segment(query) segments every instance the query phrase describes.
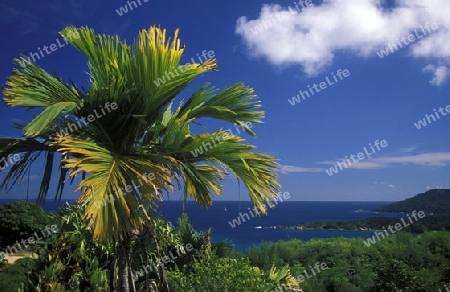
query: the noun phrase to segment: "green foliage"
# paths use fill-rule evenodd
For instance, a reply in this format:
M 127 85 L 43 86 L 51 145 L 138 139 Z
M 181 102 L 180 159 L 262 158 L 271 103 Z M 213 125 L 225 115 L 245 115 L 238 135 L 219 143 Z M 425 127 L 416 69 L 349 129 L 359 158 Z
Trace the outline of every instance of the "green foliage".
M 165 264 L 170 291 L 231 291 L 281 291 L 281 285 L 287 285 L 291 291 L 300 287 L 305 291 L 334 291 L 339 292 L 356 291 L 438 291 L 450 278 L 450 233 L 442 231 L 429 232 L 416 236 L 406 233 L 392 235 L 368 247 L 359 239 L 334 238 L 306 241 L 295 240 L 263 243 L 250 249 L 245 256 L 234 257 L 229 242 L 211 244 L 209 232 L 196 232 L 186 215 L 182 215 L 177 227 L 153 214 L 152 221 L 147 222 L 143 231 L 133 238 L 131 249 L 133 271 L 141 269 L 151 261 L 173 253 L 181 245 L 192 244 L 194 250 Z M 20 259 L 13 265 L 4 264 L 0 271 L 0 282 L 8 292 L 26 288 L 31 291 L 109 291 L 111 271 L 117 271 L 117 267 L 112 269 L 116 244 L 97 243 L 93 240 L 92 231 L 84 219 L 82 207 L 72 204 L 63 209 L 59 219 L 53 218 L 54 222 L 60 222 L 58 238 L 39 251 L 39 259 Z M 136 280 L 137 291 L 144 291 L 150 286 L 160 289 L 163 275 L 156 270 Z M 299 278 L 306 270 L 309 274 L 316 263 L 326 263 L 328 268 L 305 280 Z
M 382 212 L 390 212 L 397 213 L 402 212 L 409 213 L 415 210 L 418 211 L 423 211 L 427 213 L 444 214 L 450 214 L 450 189 L 433 189 L 423 193 L 419 194 L 411 198 L 410 198 L 384 206 L 379 207 L 373 210 L 375 211 Z
M 251 259 L 251 263 L 265 270 L 268 270 L 274 265 L 281 268 L 286 264 L 293 266 L 299 258 L 300 254 L 298 247 L 301 241 L 294 239 L 294 240 L 283 242 L 285 241 L 281 241 L 276 243 L 268 242 L 264 242 L 259 246 L 255 246 L 249 249 L 246 255 Z
M 288 265 L 287 265 L 279 269 L 274 266 L 272 266 L 268 273 L 269 275 L 269 279 L 273 281 L 275 283 L 279 283 L 283 285 L 283 287 L 297 288 L 299 285 L 300 281 L 296 279 L 292 275 L 290 269 Z
M 113 257 L 113 246 L 110 244 L 101 244 L 93 240 L 92 230 L 83 218 L 83 210 L 78 204 L 70 204 L 61 209 L 60 223 L 59 226 L 60 233 L 59 237 L 48 245 L 45 249 L 40 250 L 35 270 L 30 277 L 30 289 L 38 291 L 83 291 L 87 290 L 96 291 L 108 291 L 108 272 L 109 264 Z
M 292 276 L 290 270 L 287 266 L 277 269 L 272 265 L 267 269 L 261 269 L 251 265 L 247 258 L 239 257 L 234 257 L 237 253 L 233 251 L 231 242 L 227 241 L 222 241 L 211 245 L 208 231 L 207 241 L 203 240 L 203 246 L 206 244 L 211 248 L 205 249 L 190 261 L 183 265 L 179 265 L 169 271 L 169 283 L 172 291 L 228 291 L 232 292 L 237 291 L 268 291 L 281 284 L 286 284 L 290 287 L 298 287 L 298 283 Z M 183 233 L 191 234 L 194 230 L 188 221 L 187 215 L 183 215 L 179 221 L 179 230 Z M 193 237 L 182 237 L 187 240 Z
M 211 241 L 210 237 L 211 229 L 209 229 L 205 232 L 197 232 L 189 221 L 188 215 L 184 212 L 178 220 L 178 225 L 175 232 L 183 243 L 191 243 L 196 250 L 205 250 L 211 253 Z
M 305 268 L 308 272 L 315 263 L 326 263 L 328 268 L 300 284 L 304 291 L 398 291 L 437 291 L 442 287 L 442 283 L 448 283 L 450 278 L 450 232 L 434 231 L 415 236 L 406 233 L 390 236 L 367 248 L 361 239 L 353 239 L 337 238 L 314 240 L 306 242 L 295 240 L 273 243 L 267 242 L 259 246 L 252 247 L 247 254 L 251 264 L 266 270 L 271 261 L 276 262 L 278 267 L 289 264 L 292 274 L 298 278 Z
M 157 214 L 152 214 L 153 219 L 151 222 L 135 240 L 133 246 L 134 252 L 132 256 L 133 268 L 135 272 L 150 264 L 155 263 L 158 259 L 162 259 L 166 256 L 170 258 L 170 262 L 165 265 L 165 269 L 171 270 L 186 266 L 188 270 L 190 265 L 196 259 L 209 256 L 213 253 L 209 230 L 205 232 L 197 232 L 189 221 L 188 215 L 184 213 L 178 220 L 178 226 L 174 227 L 171 223 L 159 218 Z M 153 270 L 149 273 L 145 273 L 145 277 L 140 277 L 136 282 L 136 287 L 143 289 L 151 285 L 159 287 L 162 283 L 161 274 Z M 188 244 L 193 247 L 191 251 L 185 250 Z M 182 248 L 184 252 L 180 251 Z
M 172 291 L 177 292 L 205 291 L 216 292 L 248 292 L 252 291 L 257 292 L 270 290 L 275 286 L 273 282 L 272 283 L 261 269 L 251 266 L 247 260 L 243 259 L 219 258 L 215 256 L 207 260 L 196 261 L 192 265 L 190 274 L 185 271 L 178 269 L 169 272 L 169 283 Z
M 6 246 L 15 243 L 17 240 L 26 239 L 32 235 L 36 231 L 43 229 L 48 224 L 50 224 L 50 220 L 47 214 L 38 204 L 22 200 L 18 200 L 2 205 L 0 208 L 0 246 Z
M 237 254 L 236 250 L 234 248 L 234 244 L 229 240 L 223 240 L 221 241 L 212 243 L 212 252 L 219 257 L 233 257 L 233 255 Z
M 28 280 L 27 279 L 28 275 L 35 265 L 35 260 L 30 258 L 24 258 L 16 260 L 14 264 L 8 264 L 4 269 L 0 269 L 0 291 L 18 291 L 26 285 Z
M 362 228 L 372 230 L 381 230 L 388 227 L 389 225 L 393 226 L 397 223 L 401 223 L 400 218 L 374 217 L 369 218 L 355 220 L 339 222 L 309 222 L 301 224 L 303 227 L 312 229 L 325 230 L 361 230 Z M 404 227 L 402 223 L 402 231 L 414 233 L 422 233 L 426 231 L 431 231 L 450 230 L 450 216 L 429 216 L 429 215 L 421 219 L 416 220 L 412 218 L 413 222 L 411 225 L 408 218 L 404 218 L 405 221 L 409 226 Z M 277 226 L 278 229 L 287 229 L 290 227 Z
M 295 286 L 296 282 L 292 282 L 292 275 L 287 267 L 265 271 L 250 265 L 248 259 L 223 257 L 227 254 L 232 254 L 229 241 L 211 245 L 210 238 L 210 231 L 204 232 L 196 232 L 185 213 L 180 219 L 176 227 L 170 223 L 159 218 L 154 214 L 152 221 L 148 222 L 142 232 L 135 236 L 131 249 L 133 271 L 141 269 L 154 260 L 170 254 L 176 255 L 176 249 L 189 243 L 193 246 L 193 251 L 183 254 L 164 266 L 167 270 L 171 291 L 267 291 L 282 283 L 288 283 Z M 94 242 L 92 235 L 92 231 L 84 219 L 82 207 L 78 205 L 70 205 L 62 209 L 59 217 L 60 229 L 59 237 L 39 251 L 39 258 L 36 262 L 36 266 L 30 273 L 28 289 L 34 291 L 109 291 L 110 266 L 115 264 L 113 255 L 117 246 Z M 161 275 L 155 270 L 139 278 L 136 282 L 137 291 L 143 291 L 148 287 L 152 286 L 159 289 L 161 284 Z M 26 273 L 22 273 L 21 279 L 17 283 L 26 283 Z

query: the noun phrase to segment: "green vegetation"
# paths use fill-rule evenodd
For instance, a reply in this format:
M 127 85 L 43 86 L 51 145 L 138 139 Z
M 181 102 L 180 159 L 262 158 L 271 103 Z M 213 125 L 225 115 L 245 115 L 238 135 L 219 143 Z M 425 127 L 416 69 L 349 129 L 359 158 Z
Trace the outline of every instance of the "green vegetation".
M 110 244 L 102 244 L 93 240 L 92 231 L 82 216 L 83 212 L 81 207 L 77 205 L 64 206 L 58 215 L 54 216 L 53 220 L 59 223 L 59 236 L 45 247 L 38 251 L 39 258 L 36 261 L 36 267 L 30 275 L 30 279 L 28 288 L 32 291 L 73 291 L 75 287 L 83 291 L 94 289 L 90 291 L 107 291 L 105 284 L 107 281 L 107 270 L 113 258 L 113 246 Z
M 135 275 L 136 291 L 161 291 L 160 285 L 166 281 L 173 292 L 217 291 L 238 292 L 281 291 L 281 287 L 290 287 L 288 291 L 333 291 L 340 292 L 355 291 L 436 291 L 450 281 L 450 231 L 433 231 L 414 236 L 406 232 L 401 232 L 383 239 L 367 247 L 364 243 L 365 238 L 352 239 L 338 238 L 305 241 L 295 240 L 263 243 L 253 247 L 245 254 L 235 251 L 229 242 L 211 243 L 210 231 L 196 232 L 185 214 L 180 218 L 176 226 L 163 220 L 156 214 L 150 211 L 153 219 L 141 232 L 133 237 L 131 248 L 131 268 Z M 38 250 L 38 259 L 27 258 L 18 260 L 15 264 L 0 263 L 0 281 L 3 291 L 112 291 L 119 290 L 114 281 L 112 270 L 117 270 L 118 261 L 114 255 L 118 249 L 118 243 L 101 243 L 93 239 L 93 231 L 83 217 L 84 211 L 80 205 L 70 205 L 62 209 L 60 214 L 51 214 L 51 221 L 60 222 L 58 228 L 61 232 Z M 162 269 L 143 270 L 165 256 L 169 259 Z M 173 258 L 175 252 L 189 243 L 194 248 Z M 318 273 L 312 274 L 312 268 L 318 264 L 326 264 L 327 268 Z
M 246 259 L 239 259 L 212 257 L 206 261 L 198 261 L 194 262 L 187 273 L 185 269 L 173 271 L 169 272 L 169 281 L 172 291 L 189 292 L 201 291 L 222 292 L 241 292 L 252 291 L 256 292 L 263 291 L 267 291 L 275 286 L 269 282 L 269 279 L 265 279 L 265 273 L 257 267 L 252 267 Z
M 29 273 L 34 269 L 36 264 L 34 259 L 30 258 L 23 258 L 18 260 L 13 264 L 6 264 L 2 265 L 0 262 L 0 290 L 2 291 L 9 292 L 26 291 L 25 288 L 27 284 L 28 280 Z
M 306 229 L 329 230 L 380 230 L 390 225 L 394 226 L 397 223 L 401 223 L 400 218 L 374 217 L 349 221 L 331 222 L 310 222 L 302 223 L 296 226 L 276 226 L 277 229 Z M 418 220 L 411 224 L 408 219 L 404 219 L 410 226 L 402 227 L 402 231 L 413 233 L 422 233 L 435 230 L 437 231 L 444 230 L 450 231 L 450 216 L 429 216 Z
M 338 238 L 314 240 L 305 242 L 297 240 L 281 241 L 276 243 L 268 242 L 250 249 L 247 254 L 251 264 L 266 269 L 274 263 L 278 266 L 289 265 L 294 276 L 298 277 L 304 269 L 318 262 L 327 264 L 327 269 L 300 284 L 304 291 L 324 292 L 329 291 L 343 292 L 362 291 L 437 291 L 442 288 L 444 283 L 450 283 L 450 232 L 433 231 L 414 237 L 407 233 L 402 233 L 388 237 L 369 247 L 365 246 L 362 239 L 352 239 Z
M 51 224 L 49 218 L 45 211 L 37 203 L 21 200 L 17 200 L 0 206 L 0 248 L 14 243 L 18 240 L 25 239 L 31 236 L 35 231 L 42 230 L 47 224 Z
M 382 212 L 399 213 L 401 212 L 409 213 L 415 210 L 418 211 L 423 211 L 428 214 L 430 213 L 439 214 L 450 214 L 450 189 L 433 189 L 423 193 L 419 194 L 411 198 L 410 198 L 384 206 L 378 207 L 372 211 Z
M 151 291 L 150 288 L 161 291 L 160 285 L 167 280 L 171 291 L 227 291 L 231 292 L 264 291 L 282 284 L 298 288 L 298 282 L 293 279 L 287 267 L 264 270 L 250 264 L 248 259 L 236 252 L 227 242 L 210 243 L 210 231 L 198 233 L 193 228 L 185 214 L 180 218 L 177 227 L 159 218 L 153 213 L 154 220 L 132 239 L 131 269 L 138 277 L 135 281 L 137 291 Z M 116 285 L 111 270 L 117 270 L 118 262 L 114 255 L 118 248 L 118 244 L 105 244 L 93 240 L 93 231 L 83 218 L 84 210 L 80 205 L 72 205 L 62 209 L 58 217 L 60 224 L 58 238 L 54 239 L 38 251 L 39 257 L 35 259 L 22 259 L 13 264 L 0 264 L 0 279 L 3 291 L 121 291 Z M 179 246 L 191 244 L 193 249 L 176 257 L 171 257 L 164 269 L 156 269 L 140 274 L 143 268 L 159 259 L 173 255 Z M 155 235 L 157 240 L 152 239 Z
M 21 137 L 14 138 L 6 137 L 0 138 L 0 158 L 15 155 L 22 157 L 14 166 L 9 168 L 1 187 L 9 190 L 23 179 L 25 174 L 37 160 L 44 164 L 38 200 L 43 201 L 48 195 L 52 181 L 56 181 L 56 199 L 60 199 L 66 182 L 79 181 L 74 191 L 80 191 L 79 201 L 82 205 L 83 217 L 89 224 L 90 234 L 99 245 L 113 246 L 114 265 L 110 266 L 111 285 L 122 292 L 135 291 L 132 271 L 133 244 L 136 234 L 148 233 L 148 239 L 154 242 L 157 255 L 162 253 L 155 224 L 156 218 L 149 216 L 149 210 L 159 202 L 164 194 L 171 191 L 177 186 L 183 190 L 185 201 L 189 197 L 204 206 L 211 206 L 213 196 L 222 194 L 222 181 L 230 174 L 243 182 L 254 205 L 266 213 L 264 203 L 276 198 L 280 186 L 277 174 L 278 164 L 273 156 L 254 151 L 255 146 L 245 142 L 244 138 L 223 130 L 223 124 L 229 123 L 237 125 L 246 133 L 254 137 L 256 133 L 251 130 L 251 123 L 262 123 L 265 114 L 253 89 L 240 82 L 220 90 L 206 83 L 188 96 L 184 90 L 198 77 L 217 69 L 216 59 L 211 58 L 200 64 L 179 65 L 186 46 L 179 39 L 177 29 L 173 37 L 168 37 L 165 30 L 154 26 L 140 31 L 132 45 L 117 36 L 96 34 L 93 29 L 68 27 L 59 33 L 87 59 L 89 87 L 85 89 L 48 72 L 33 62 L 25 62 L 25 56 L 14 60 L 17 66 L 9 77 L 3 92 L 6 105 L 40 110 L 40 114 L 26 124 L 17 126 L 23 132 Z M 51 289 L 74 282 L 95 285 L 104 279 L 101 262 L 85 261 L 90 270 L 96 271 L 94 278 L 87 279 L 84 273 L 76 273 L 65 283 L 59 277 L 71 262 L 58 262 L 54 262 L 46 276 L 54 285 Z M 162 291 L 169 291 L 164 264 L 158 266 L 160 276 L 157 285 Z M 162 85 L 153 82 L 182 67 L 182 71 Z M 215 145 L 199 155 L 196 151 L 206 143 Z M 215 120 L 216 127 L 207 131 L 204 122 Z M 58 179 L 52 180 L 55 166 L 61 171 Z M 62 243 L 61 252 L 69 246 Z

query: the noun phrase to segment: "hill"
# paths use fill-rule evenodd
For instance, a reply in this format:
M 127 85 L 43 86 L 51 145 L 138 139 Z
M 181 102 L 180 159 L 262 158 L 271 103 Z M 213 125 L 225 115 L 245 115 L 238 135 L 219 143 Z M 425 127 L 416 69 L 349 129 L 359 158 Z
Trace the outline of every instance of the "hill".
M 423 211 L 428 214 L 430 213 L 439 214 L 450 214 L 450 189 L 433 189 L 423 193 L 419 194 L 411 198 L 410 198 L 374 209 L 373 211 L 382 212 L 398 213 L 401 212 L 409 213 L 415 210 L 418 211 Z
M 331 222 L 311 222 L 301 223 L 295 226 L 285 226 L 279 225 L 275 229 L 313 230 L 356 230 L 360 231 L 367 230 L 381 230 L 387 228 L 401 222 L 401 218 L 373 217 L 349 221 Z M 450 216 L 428 216 L 421 219 L 410 224 L 405 213 L 404 217 L 408 225 L 403 227 L 402 230 L 410 233 L 423 233 L 427 231 L 443 231 L 445 230 L 450 231 Z M 273 226 L 261 227 L 264 228 L 273 228 Z

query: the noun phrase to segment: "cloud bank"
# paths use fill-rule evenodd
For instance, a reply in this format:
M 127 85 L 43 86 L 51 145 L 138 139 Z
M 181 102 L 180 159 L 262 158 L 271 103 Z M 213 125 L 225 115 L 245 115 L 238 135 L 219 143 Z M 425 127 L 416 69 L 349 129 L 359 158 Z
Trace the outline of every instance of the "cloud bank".
M 376 52 L 386 48 L 388 44 L 397 42 L 403 37 L 407 37 L 416 30 L 423 35 L 422 30 L 428 24 L 436 23 L 439 28 L 406 46 L 407 54 L 412 58 L 425 58 L 433 63 L 425 67 L 422 71 L 432 74 L 431 85 L 441 86 L 447 77 L 450 53 L 450 20 L 448 16 L 450 12 L 450 1 L 446 0 L 396 0 L 394 7 L 387 7 L 385 1 L 375 0 L 360 0 L 356 1 L 340 0 L 324 0 L 321 5 L 314 5 L 299 11 L 289 7 L 283 7 L 277 4 L 263 5 L 258 19 L 250 20 L 243 16 L 237 20 L 236 33 L 241 36 L 251 55 L 264 58 L 274 65 L 300 65 L 304 73 L 310 76 L 314 76 L 322 72 L 333 63 L 339 53 L 348 53 L 363 57 L 377 57 Z M 261 31 L 254 30 L 259 26 Z
M 450 165 L 450 152 L 429 152 L 431 153 L 426 153 L 414 155 L 396 156 L 387 156 L 376 158 L 361 160 L 348 166 L 347 168 L 352 169 L 380 169 L 400 164 L 407 165 L 411 165 L 431 167 L 444 167 Z M 326 161 L 318 162 L 321 164 L 331 165 L 335 165 L 336 161 Z
M 288 173 L 305 173 L 318 172 L 322 172 L 325 170 L 321 168 L 308 168 L 295 166 L 289 165 L 280 165 L 280 172 L 285 174 Z
M 381 169 L 398 165 L 411 165 L 427 167 L 443 167 L 450 166 L 450 152 L 428 152 L 430 153 L 425 153 L 413 155 L 391 156 L 382 156 L 377 158 L 373 158 L 361 160 L 355 163 L 348 164 L 345 168 L 362 170 Z M 325 168 L 313 168 L 288 165 L 280 165 L 280 172 L 284 174 L 293 173 L 306 173 L 325 172 Z M 336 160 L 329 160 L 317 162 L 318 164 L 334 166 L 337 161 L 347 161 L 344 159 L 340 159 Z M 384 182 L 373 181 L 374 184 L 384 184 Z

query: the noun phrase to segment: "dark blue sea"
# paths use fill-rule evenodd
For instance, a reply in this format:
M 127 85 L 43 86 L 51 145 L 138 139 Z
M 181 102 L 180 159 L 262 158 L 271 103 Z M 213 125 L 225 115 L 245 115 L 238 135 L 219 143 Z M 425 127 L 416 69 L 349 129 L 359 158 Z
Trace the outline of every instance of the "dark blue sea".
M 366 238 L 374 234 L 369 231 L 350 231 L 300 230 L 284 230 L 257 228 L 262 226 L 295 225 L 306 222 L 317 221 L 325 222 L 344 221 L 372 217 L 389 217 L 400 218 L 403 214 L 377 213 L 370 211 L 375 208 L 392 202 L 317 202 L 287 201 L 279 203 L 274 209 L 268 209 L 268 215 L 252 218 L 248 208 L 252 207 L 251 202 L 225 201 L 216 201 L 212 206 L 206 209 L 193 202 L 187 202 L 185 210 L 196 230 L 206 230 L 212 226 L 212 241 L 219 241 L 225 239 L 231 240 L 238 249 L 245 250 L 252 245 L 256 245 L 264 241 L 290 240 L 294 238 L 306 241 L 315 238 L 345 237 L 350 238 L 357 237 Z M 160 205 L 160 211 L 163 217 L 175 224 L 182 213 L 182 203 L 178 201 L 163 201 Z M 47 201 L 42 207 L 47 210 L 56 211 L 64 202 Z M 250 219 L 244 216 L 245 222 L 241 219 L 241 224 L 232 228 L 228 222 L 238 218 L 240 213 L 248 213 Z M 12 200 L 0 200 L 1 205 Z

